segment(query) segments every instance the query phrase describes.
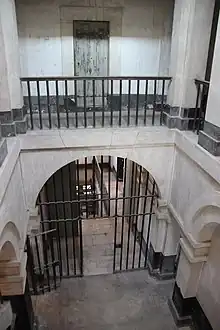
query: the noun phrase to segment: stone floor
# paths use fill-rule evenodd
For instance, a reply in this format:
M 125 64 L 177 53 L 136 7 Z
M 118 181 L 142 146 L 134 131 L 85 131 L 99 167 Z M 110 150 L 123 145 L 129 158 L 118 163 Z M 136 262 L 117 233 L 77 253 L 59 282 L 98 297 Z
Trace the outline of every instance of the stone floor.
M 34 301 L 34 309 L 40 323 L 40 330 L 110 330 L 177 330 L 168 306 L 167 300 L 171 293 L 173 284 L 172 281 L 167 281 L 159 282 L 149 276 L 147 271 L 135 271 L 109 275 L 90 276 L 79 278 L 62 280 L 60 288 L 56 291 L 47 294 L 43 296 L 37 296 Z

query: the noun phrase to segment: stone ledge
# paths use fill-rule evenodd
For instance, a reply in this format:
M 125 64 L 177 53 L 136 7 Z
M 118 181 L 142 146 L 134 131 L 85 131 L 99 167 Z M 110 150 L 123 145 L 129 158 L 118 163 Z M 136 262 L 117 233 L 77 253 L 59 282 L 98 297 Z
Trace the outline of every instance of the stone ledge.
M 13 109 L 10 111 L 6 111 L 0 112 L 1 131 L 3 137 L 9 137 L 14 136 L 18 134 L 23 134 L 27 132 L 28 125 L 28 121 L 27 110 L 25 106 L 19 109 Z

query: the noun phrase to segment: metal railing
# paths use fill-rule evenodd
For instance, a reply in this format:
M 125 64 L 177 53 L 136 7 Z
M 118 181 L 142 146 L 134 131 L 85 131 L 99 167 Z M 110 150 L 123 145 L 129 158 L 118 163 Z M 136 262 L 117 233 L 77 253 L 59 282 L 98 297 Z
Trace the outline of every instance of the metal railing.
M 23 86 L 24 102 L 26 106 L 29 119 L 29 129 L 39 129 L 93 127 L 119 127 L 157 125 L 162 125 L 163 121 L 163 112 L 165 106 L 168 86 L 172 77 L 149 77 L 30 77 L 20 78 Z
M 205 118 L 207 103 L 209 88 L 209 86 L 210 82 L 208 81 L 203 80 L 195 79 L 195 83 L 197 88 L 197 93 L 196 102 L 194 119 L 193 124 L 193 131 L 197 133 L 198 134 L 200 130 L 203 130 Z

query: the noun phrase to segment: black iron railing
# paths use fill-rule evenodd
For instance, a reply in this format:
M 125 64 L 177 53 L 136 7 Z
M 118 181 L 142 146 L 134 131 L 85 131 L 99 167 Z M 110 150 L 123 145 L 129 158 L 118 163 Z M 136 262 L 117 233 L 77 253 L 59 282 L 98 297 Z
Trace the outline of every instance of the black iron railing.
M 163 112 L 166 100 L 168 86 L 172 77 L 148 77 L 27 77 L 21 79 L 23 87 L 24 101 L 27 108 L 30 129 L 60 128 L 97 127 L 115 127 L 157 125 L 162 125 L 163 119 Z
M 195 83 L 197 88 L 197 93 L 195 110 L 195 114 L 193 124 L 193 131 L 197 133 L 198 134 L 200 130 L 203 130 L 204 123 L 205 119 L 206 109 L 208 96 L 209 88 L 209 81 L 195 79 Z

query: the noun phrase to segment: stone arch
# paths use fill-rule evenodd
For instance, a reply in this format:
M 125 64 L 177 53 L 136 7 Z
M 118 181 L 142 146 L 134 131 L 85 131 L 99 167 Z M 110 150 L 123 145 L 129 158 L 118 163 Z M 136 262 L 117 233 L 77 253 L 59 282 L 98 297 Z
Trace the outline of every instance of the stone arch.
M 215 230 L 220 224 L 220 205 L 206 205 L 199 209 L 196 213 L 192 221 L 192 232 L 195 239 L 199 242 L 207 242 L 211 241 L 212 237 L 213 234 Z
M 20 235 L 18 230 L 16 226 L 13 222 L 8 222 L 5 226 L 1 233 L 0 238 L 0 260 L 3 261 L 19 260 L 19 251 Z
M 65 161 L 63 158 L 59 164 L 59 168 L 57 165 L 55 166 L 51 164 L 50 166 L 51 166 L 50 170 L 45 173 L 44 177 L 42 176 L 40 183 L 39 185 L 38 183 L 38 188 L 35 192 L 35 196 L 34 205 L 36 205 L 37 198 L 41 190 L 50 177 L 60 169 L 66 165 L 78 159 L 81 159 L 85 157 L 94 156 L 112 156 L 126 158 L 140 165 L 151 174 L 156 183 L 157 190 L 158 194 L 158 197 L 161 198 L 161 190 L 158 181 L 161 182 L 160 181 L 157 174 L 152 167 L 153 166 L 146 166 L 144 159 L 145 158 L 139 157 L 138 158 L 138 153 L 129 153 L 129 156 L 126 151 L 120 150 L 109 150 L 108 148 L 105 150 L 91 150 L 84 152 L 82 151 L 78 152 L 70 153 L 68 159 L 66 156 Z

